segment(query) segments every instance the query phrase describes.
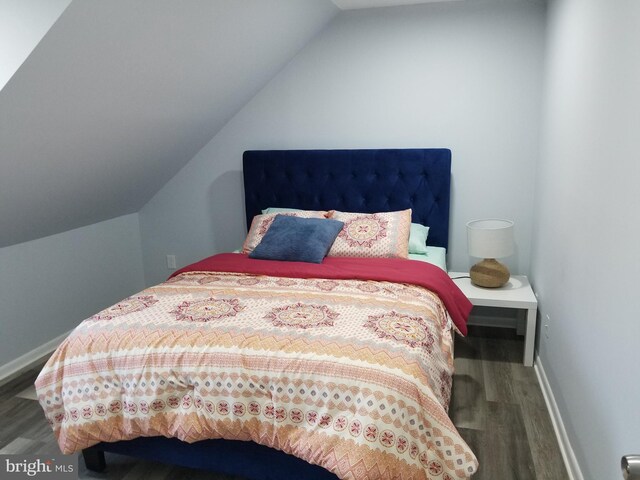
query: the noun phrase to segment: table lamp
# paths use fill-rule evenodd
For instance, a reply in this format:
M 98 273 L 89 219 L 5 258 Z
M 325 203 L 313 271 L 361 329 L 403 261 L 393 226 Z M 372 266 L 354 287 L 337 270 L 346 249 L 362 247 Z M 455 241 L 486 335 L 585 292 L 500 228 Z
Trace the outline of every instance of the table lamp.
M 468 252 L 471 257 L 484 258 L 470 269 L 470 277 L 473 284 L 481 287 L 492 288 L 502 287 L 510 279 L 510 273 L 507 267 L 495 259 L 507 257 L 514 253 L 513 228 L 514 222 L 508 220 L 494 219 L 482 219 L 480 220 L 473 220 L 467 223 L 468 245 Z

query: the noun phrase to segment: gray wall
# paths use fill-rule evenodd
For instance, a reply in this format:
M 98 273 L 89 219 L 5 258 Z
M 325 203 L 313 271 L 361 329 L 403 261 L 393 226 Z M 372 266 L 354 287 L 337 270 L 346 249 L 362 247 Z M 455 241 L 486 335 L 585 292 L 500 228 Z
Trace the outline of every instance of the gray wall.
M 245 234 L 241 177 L 241 155 L 245 149 L 312 148 L 447 147 L 453 150 L 453 195 L 449 265 L 454 269 L 468 269 L 470 260 L 466 253 L 466 221 L 480 217 L 503 217 L 516 220 L 517 253 L 509 261 L 513 272 L 528 273 L 533 205 L 535 163 L 537 158 L 544 42 L 545 10 L 540 2 L 523 1 L 497 2 L 452 2 L 405 7 L 342 12 L 318 38 L 310 44 L 262 90 L 140 211 L 146 281 L 149 285 L 167 278 L 166 254 L 176 254 L 179 266 L 212 254 L 240 247 Z
M 104 222 L 0 249 L 0 367 L 70 330 L 87 317 L 144 287 L 138 214 L 132 214 Z
M 585 479 L 621 479 L 619 468 L 620 455 L 640 452 L 640 389 L 638 380 L 640 325 L 640 298 L 637 287 L 640 276 L 639 222 L 640 202 L 640 160 L 638 156 L 638 137 L 640 130 L 640 57 L 640 3 L 636 0 L 558 0 L 550 4 L 548 52 L 542 144 L 538 173 L 532 264 L 532 280 L 540 296 L 541 325 L 549 324 L 549 335 L 539 332 L 539 359 L 551 386 L 569 438 Z

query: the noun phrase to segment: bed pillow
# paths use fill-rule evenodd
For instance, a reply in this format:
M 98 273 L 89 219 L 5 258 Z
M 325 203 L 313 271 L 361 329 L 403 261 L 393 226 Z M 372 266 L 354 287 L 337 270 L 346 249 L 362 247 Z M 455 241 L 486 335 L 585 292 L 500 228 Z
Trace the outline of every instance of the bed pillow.
M 315 263 L 321 263 L 331 247 L 336 237 L 343 227 L 343 223 L 337 220 L 295 217 L 278 214 L 272 222 L 268 230 L 260 242 L 249 255 L 250 258 L 287 261 L 295 261 Z
M 429 227 L 416 223 L 411 223 L 409 240 L 408 251 L 409 254 L 427 254 L 427 249 L 426 242 L 428 237 Z
M 278 213 L 270 213 L 268 214 L 257 215 L 253 218 L 252 223 L 242 248 L 242 253 L 248 254 L 258 245 L 268 230 L 271 224 Z M 304 218 L 319 218 L 323 219 L 327 213 L 326 211 L 293 211 L 284 213 L 280 215 Z
M 411 223 L 408 251 L 409 254 L 413 254 L 426 255 L 428 252 L 426 242 L 428 237 L 429 227 L 416 223 Z M 270 207 L 261 211 L 264 214 L 277 213 L 300 212 L 304 210 L 290 208 Z
M 270 207 L 263 210 L 262 209 L 262 214 L 276 213 L 280 213 L 299 212 L 304 211 L 304 210 L 292 208 Z
M 368 214 L 330 211 L 330 218 L 343 222 L 344 226 L 335 241 L 328 255 L 344 257 L 395 258 L 407 258 L 411 218 L 411 209 L 400 211 Z

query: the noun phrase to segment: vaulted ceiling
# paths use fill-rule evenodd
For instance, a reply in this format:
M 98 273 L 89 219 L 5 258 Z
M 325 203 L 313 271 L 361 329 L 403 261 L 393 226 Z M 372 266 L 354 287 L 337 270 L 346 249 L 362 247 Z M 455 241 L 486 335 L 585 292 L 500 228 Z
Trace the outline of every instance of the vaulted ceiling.
M 339 10 L 328 0 L 190 0 L 184 3 L 171 0 L 74 0 L 0 92 L 0 248 L 137 211 L 224 126 L 227 121 L 293 57 Z
M 462 0 L 332 0 L 341 10 L 346 10 L 381 7 L 389 7 L 410 5 L 428 3 L 436 3 L 450 1 L 464 1 Z

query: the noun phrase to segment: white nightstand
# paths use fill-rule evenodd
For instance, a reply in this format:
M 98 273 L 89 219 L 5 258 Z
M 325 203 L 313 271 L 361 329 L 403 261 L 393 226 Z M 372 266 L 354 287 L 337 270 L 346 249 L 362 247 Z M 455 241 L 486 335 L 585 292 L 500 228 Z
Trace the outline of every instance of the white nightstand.
M 524 358 L 523 362 L 525 366 L 533 366 L 537 313 L 537 300 L 526 276 L 512 275 L 507 284 L 499 288 L 485 288 L 472 285 L 469 278 L 454 279 L 455 283 L 468 298 L 474 306 L 481 306 L 523 309 L 527 310 L 526 320 Z M 467 272 L 449 272 L 451 278 L 469 276 Z

